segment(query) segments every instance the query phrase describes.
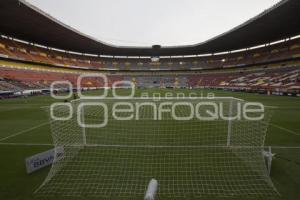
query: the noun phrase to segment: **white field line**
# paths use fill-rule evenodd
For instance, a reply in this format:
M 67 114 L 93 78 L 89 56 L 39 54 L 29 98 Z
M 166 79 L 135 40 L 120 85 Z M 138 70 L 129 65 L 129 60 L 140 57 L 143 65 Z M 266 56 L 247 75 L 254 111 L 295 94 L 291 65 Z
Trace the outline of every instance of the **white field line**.
M 50 123 L 51 122 L 46 122 L 38 125 L 25 130 L 23 130 L 8 136 L 0 139 L 0 142 L 2 142 L 6 140 L 20 135 L 28 132 L 41 127 L 46 125 Z
M 275 106 L 266 106 L 266 105 L 263 107 L 275 109 L 279 109 L 281 107 Z
M 0 142 L 0 145 L 5 146 L 55 146 L 52 144 L 50 144 L 44 143 L 45 144 L 41 143 L 6 143 Z
M 300 146 L 269 146 L 273 149 L 300 149 Z
M 71 100 L 71 102 L 75 102 L 85 100 L 103 100 L 101 101 L 110 100 L 117 100 L 115 101 L 122 100 L 129 100 L 127 101 L 134 100 L 148 100 L 157 101 L 161 101 L 166 100 L 164 101 L 172 100 L 176 100 L 180 101 L 187 100 L 225 100 L 235 100 L 244 102 L 245 100 L 233 97 L 223 97 L 219 96 L 211 97 L 166 97 L 162 96 L 158 97 L 117 97 L 119 98 L 112 97 L 96 98 L 90 98 L 87 96 L 88 97 L 80 98 L 75 100 Z M 91 97 L 93 97 L 92 95 Z
M 228 147 L 227 145 L 221 146 L 210 146 L 206 145 L 196 146 L 166 146 L 168 145 L 164 146 L 160 145 L 161 146 L 149 145 L 114 145 L 96 144 L 78 145 L 67 145 L 65 146 L 74 147 L 84 147 L 82 146 L 91 147 L 103 147 L 122 148 L 233 148 L 231 149 L 238 148 L 265 148 L 269 146 L 262 147 L 256 146 L 258 147 L 252 146 L 232 146 Z M 7 146 L 54 146 L 53 144 L 47 143 L 0 143 L 0 145 Z M 274 149 L 300 149 L 300 146 L 271 146 L 273 150 Z
M 291 134 L 298 136 L 300 136 L 300 133 L 298 133 L 289 129 L 279 126 L 275 124 L 270 123 L 269 125 L 270 125 L 274 127 L 282 130 Z

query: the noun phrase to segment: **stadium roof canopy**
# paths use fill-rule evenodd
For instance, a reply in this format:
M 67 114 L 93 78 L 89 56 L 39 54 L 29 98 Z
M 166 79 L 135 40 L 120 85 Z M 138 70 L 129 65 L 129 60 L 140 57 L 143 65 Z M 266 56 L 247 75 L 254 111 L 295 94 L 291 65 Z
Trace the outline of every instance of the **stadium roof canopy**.
M 280 2 L 264 12 L 233 29 L 207 41 L 195 45 L 185 46 L 163 47 L 160 49 L 153 49 L 150 47 L 134 47 L 116 46 L 97 40 L 77 31 L 48 15 L 24 0 L 0 0 L 0 34 L 9 36 L 30 42 L 50 47 L 71 51 L 90 54 L 120 56 L 151 56 L 156 55 L 163 56 L 192 55 L 212 53 L 223 52 L 247 48 L 295 36 L 300 34 L 300 0 L 284 0 Z

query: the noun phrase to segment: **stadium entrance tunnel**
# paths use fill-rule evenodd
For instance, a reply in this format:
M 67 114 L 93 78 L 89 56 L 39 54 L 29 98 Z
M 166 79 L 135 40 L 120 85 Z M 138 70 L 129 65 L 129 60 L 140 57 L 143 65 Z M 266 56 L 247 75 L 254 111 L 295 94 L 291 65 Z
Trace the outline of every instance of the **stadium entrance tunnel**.
M 168 115 L 162 120 L 156 121 L 151 118 L 153 113 L 150 106 L 146 106 L 139 110 L 142 120 L 117 120 L 109 117 L 110 122 L 105 127 L 99 128 L 82 127 L 77 123 L 78 117 L 92 123 L 99 120 L 99 116 L 103 115 L 103 110 L 85 107 L 79 117 L 76 110 L 83 101 L 92 102 L 93 100 L 81 100 L 71 101 L 73 109 L 72 117 L 68 120 L 55 120 L 50 118 L 52 135 L 55 146 L 64 149 L 64 158 L 54 163 L 45 181 L 37 190 L 35 194 L 40 197 L 58 196 L 85 197 L 95 197 L 99 199 L 144 199 L 146 191 L 149 191 L 149 180 L 156 179 L 159 184 L 155 199 L 173 199 L 232 198 L 251 198 L 264 199 L 273 198 L 278 194 L 269 176 L 264 157 L 264 142 L 270 118 L 269 110 L 265 109 L 263 119 L 254 121 L 245 119 L 237 120 L 225 120 L 221 119 L 210 121 L 201 121 L 194 119 L 183 121 L 176 121 Z M 210 101 L 224 104 L 224 115 L 233 116 L 238 112 L 235 105 L 248 103 L 242 100 L 231 98 L 215 98 Z M 110 108 L 121 100 L 115 99 L 102 99 Z M 205 100 L 201 99 L 188 99 L 189 103 L 194 105 Z M 178 114 L 186 115 L 186 107 L 178 107 Z M 69 110 L 63 106 L 57 110 L 63 115 Z M 129 101 L 144 103 L 150 99 L 134 99 Z M 160 104 L 166 100 L 156 100 L 150 101 L 155 104 Z M 172 101 L 177 102 L 174 98 Z

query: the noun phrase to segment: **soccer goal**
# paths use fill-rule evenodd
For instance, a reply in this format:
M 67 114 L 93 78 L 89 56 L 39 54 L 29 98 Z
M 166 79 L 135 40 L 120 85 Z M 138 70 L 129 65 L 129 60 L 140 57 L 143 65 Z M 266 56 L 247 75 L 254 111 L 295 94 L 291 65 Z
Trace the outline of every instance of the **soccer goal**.
M 149 191 L 149 181 L 158 188 L 150 189 L 156 192 L 156 199 L 200 199 L 206 197 L 260 197 L 265 198 L 275 195 L 276 191 L 270 179 L 264 158 L 264 142 L 270 117 L 269 113 L 265 108 L 256 113 L 252 107 L 245 117 L 243 113 L 248 102 L 233 98 L 220 97 L 211 99 L 204 98 L 154 99 L 139 98 L 127 99 L 77 100 L 70 103 L 56 105 L 51 112 L 56 118 L 51 117 L 51 127 L 53 139 L 55 146 L 64 148 L 64 158 L 54 163 L 45 181 L 36 192 L 37 195 L 48 196 L 73 196 L 96 197 L 100 199 L 144 199 L 146 191 Z

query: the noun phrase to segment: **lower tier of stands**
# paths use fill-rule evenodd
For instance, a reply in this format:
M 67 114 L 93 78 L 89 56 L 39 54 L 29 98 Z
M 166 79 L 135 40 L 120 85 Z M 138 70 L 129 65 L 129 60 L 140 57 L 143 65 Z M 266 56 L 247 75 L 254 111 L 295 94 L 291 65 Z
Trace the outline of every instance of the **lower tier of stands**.
M 129 81 L 135 84 L 136 88 L 210 88 L 241 91 L 281 94 L 287 93 L 294 94 L 300 94 L 300 67 L 296 65 L 294 66 L 290 66 L 266 68 L 260 68 L 243 71 L 215 71 L 203 72 L 195 74 L 191 73 L 184 73 L 180 74 L 176 73 L 164 74 L 163 75 L 159 73 L 155 74 L 151 73 L 147 74 L 139 75 L 133 73 L 124 75 L 125 74 L 111 74 L 107 75 L 108 79 L 108 83 L 107 87 L 112 87 L 113 83 L 119 81 Z M 0 66 L 0 94 L 13 94 L 17 92 L 19 93 L 26 90 L 49 90 L 51 83 L 55 81 L 63 81 L 67 80 L 71 82 L 74 88 L 77 88 L 77 82 L 79 75 L 83 73 L 66 71 L 65 72 L 59 71 L 46 71 L 24 68 L 16 68 L 9 66 Z M 105 82 L 100 78 L 85 78 L 81 83 L 81 87 L 88 88 L 94 88 L 103 87 Z

